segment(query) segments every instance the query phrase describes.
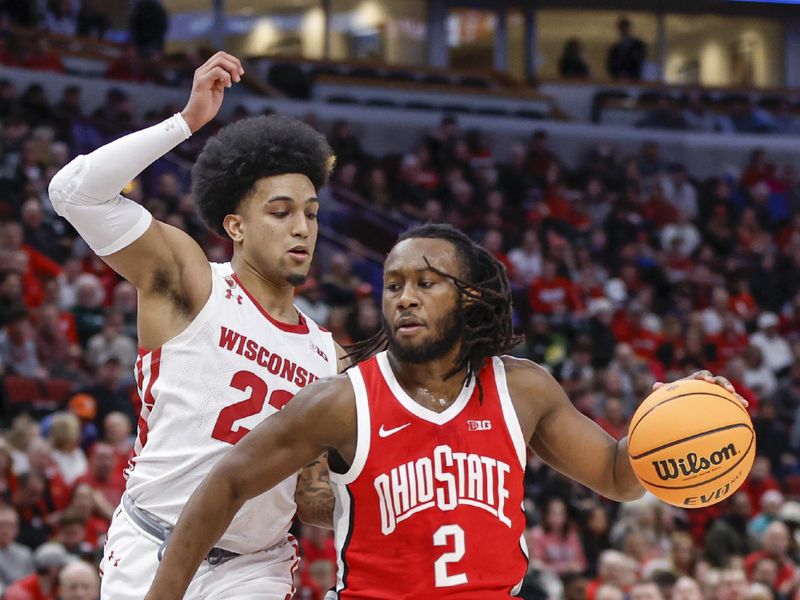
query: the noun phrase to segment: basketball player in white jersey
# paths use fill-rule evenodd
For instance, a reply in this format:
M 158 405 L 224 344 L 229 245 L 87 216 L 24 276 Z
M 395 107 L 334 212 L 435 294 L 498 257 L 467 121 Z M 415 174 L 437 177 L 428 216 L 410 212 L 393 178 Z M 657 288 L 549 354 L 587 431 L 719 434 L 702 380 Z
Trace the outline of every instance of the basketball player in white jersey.
M 91 248 L 116 271 L 137 287 L 139 354 L 135 372 L 141 400 L 136 453 L 129 466 L 126 492 L 112 522 L 101 565 L 103 600 L 142 600 L 156 571 L 160 551 L 188 498 L 215 464 L 252 428 L 278 411 L 306 384 L 337 373 L 339 350 L 331 336 L 293 307 L 293 287 L 305 281 L 317 238 L 318 189 L 326 182 L 333 160 L 325 138 L 296 119 L 259 117 L 231 124 L 209 140 L 193 169 L 193 194 L 209 227 L 234 242 L 231 263 L 210 264 L 199 245 L 184 232 L 153 219 L 145 208 L 120 195 L 120 190 L 138 174 L 216 116 L 227 88 L 239 81 L 244 71 L 238 59 L 221 51 L 196 70 L 190 99 L 182 112 L 155 126 L 125 136 L 69 163 L 53 178 L 48 192 L 56 212 L 70 221 Z M 207 598 L 284 600 L 293 594 L 292 575 L 298 564 L 297 544 L 287 532 L 295 512 L 306 522 L 331 527 L 333 502 L 325 467 L 317 460 L 298 475 L 294 473 L 269 492 L 247 502 L 207 556 L 185 597 L 195 599 Z
M 446 225 L 425 225 L 405 233 L 384 263 L 383 330 L 351 353 L 355 362 L 381 351 L 338 377 L 304 389 L 287 409 L 265 422 L 223 459 L 191 498 L 177 526 L 146 600 L 179 600 L 197 565 L 244 500 L 269 488 L 322 450 L 330 449 L 331 477 L 336 494 L 335 535 L 339 569 L 337 587 L 326 598 L 368 600 L 450 598 L 468 600 L 509 598 L 528 568 L 520 543 L 525 523 L 521 508 L 527 444 L 556 469 L 613 500 L 632 500 L 644 493 L 627 458 L 627 438 L 617 441 L 575 408 L 554 378 L 533 362 L 502 356 L 518 343 L 512 328 L 510 287 L 503 265 L 462 233 Z M 692 375 L 735 391 L 728 381 L 704 371 Z

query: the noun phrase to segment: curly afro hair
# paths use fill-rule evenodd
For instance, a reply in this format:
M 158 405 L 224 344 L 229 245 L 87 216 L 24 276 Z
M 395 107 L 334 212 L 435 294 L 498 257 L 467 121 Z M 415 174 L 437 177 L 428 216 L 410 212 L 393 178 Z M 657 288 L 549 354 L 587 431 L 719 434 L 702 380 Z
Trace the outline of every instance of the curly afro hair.
M 192 193 L 209 228 L 225 238 L 226 233 L 222 224 L 225 215 L 235 212 L 259 179 L 271 176 L 296 173 L 308 176 L 317 191 L 326 183 L 334 162 L 333 153 L 324 136 L 299 120 L 283 116 L 272 115 L 244 119 L 227 125 L 208 141 L 192 169 Z

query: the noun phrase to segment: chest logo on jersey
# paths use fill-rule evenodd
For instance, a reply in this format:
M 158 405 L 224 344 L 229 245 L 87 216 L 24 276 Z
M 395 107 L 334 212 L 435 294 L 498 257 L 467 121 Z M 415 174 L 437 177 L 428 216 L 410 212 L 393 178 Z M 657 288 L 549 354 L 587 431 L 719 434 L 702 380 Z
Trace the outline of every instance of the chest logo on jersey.
M 220 331 L 219 347 L 236 354 L 259 365 L 271 373 L 288 381 L 301 388 L 314 382 L 319 378 L 304 367 L 300 366 L 276 353 L 269 350 L 255 341 L 233 330 L 223 326 Z
M 488 431 L 492 429 L 492 422 L 489 420 L 467 420 L 468 431 Z
M 397 524 L 421 512 L 435 507 L 443 511 L 450 511 L 461 505 L 473 506 L 487 511 L 507 526 L 511 528 L 511 521 L 504 511 L 510 495 L 506 485 L 507 476 L 510 472 L 510 467 L 506 462 L 472 453 L 454 452 L 448 445 L 440 445 L 434 449 L 432 457 L 423 457 L 398 466 L 376 477 L 373 483 L 379 498 L 382 534 L 388 535 L 395 531 Z

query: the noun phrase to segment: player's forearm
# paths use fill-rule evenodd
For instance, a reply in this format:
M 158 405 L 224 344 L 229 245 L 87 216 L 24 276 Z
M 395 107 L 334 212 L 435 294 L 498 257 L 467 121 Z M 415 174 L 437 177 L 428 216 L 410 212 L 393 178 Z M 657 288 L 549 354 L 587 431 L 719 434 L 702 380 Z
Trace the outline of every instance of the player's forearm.
M 307 465 L 300 473 L 295 494 L 295 499 L 297 506 L 297 515 L 304 524 L 327 529 L 333 529 L 334 497 L 330 484 L 330 480 L 325 455 Z
M 609 496 L 609 498 L 619 501 L 629 501 L 637 499 L 643 495 L 645 491 L 634 474 L 628 455 L 628 440 L 627 436 L 617 442 L 614 451 L 614 460 L 612 473 L 614 496 Z
M 124 136 L 105 145 L 86 155 L 80 155 L 60 170 L 54 177 L 51 183 L 51 195 L 54 190 L 64 196 L 63 201 L 84 204 L 108 201 L 116 197 L 125 186 L 153 162 L 167 153 L 191 135 L 191 130 L 180 115 L 175 115 L 158 124 Z
M 181 600 L 193 577 L 204 558 L 225 531 L 245 500 L 237 491 L 233 483 L 225 477 L 213 471 L 191 497 L 183 511 L 174 530 L 171 535 L 154 580 L 145 600 Z

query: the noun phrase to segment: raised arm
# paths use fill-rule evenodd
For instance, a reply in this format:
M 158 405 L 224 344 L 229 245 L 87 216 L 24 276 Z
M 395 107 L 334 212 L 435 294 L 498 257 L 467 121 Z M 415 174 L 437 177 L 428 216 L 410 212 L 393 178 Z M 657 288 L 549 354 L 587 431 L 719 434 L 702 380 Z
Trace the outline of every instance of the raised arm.
M 55 211 L 70 222 L 96 254 L 138 288 L 141 298 L 143 294 L 169 295 L 180 300 L 187 313 L 195 305 L 204 303 L 210 290 L 210 271 L 202 249 L 184 232 L 154 220 L 145 208 L 120 195 L 120 191 L 154 161 L 170 151 L 216 115 L 221 105 L 224 89 L 240 79 L 241 65 L 235 57 L 219 52 L 196 71 L 190 98 L 184 110 L 161 123 L 120 138 L 86 155 L 78 156 L 60 170 L 49 183 L 49 195 Z
M 526 440 L 541 458 L 555 469 L 612 500 L 627 501 L 642 497 L 644 490 L 633 473 L 627 453 L 627 438 L 616 441 L 598 425 L 575 408 L 557 381 L 544 369 L 532 362 L 504 357 L 510 392 L 520 420 Z
M 247 435 L 217 464 L 191 497 L 179 519 L 146 600 L 180 600 L 204 557 L 224 532 L 244 502 L 270 489 L 330 448 L 335 448 L 345 457 L 353 455 L 356 437 L 355 399 L 347 376 L 340 376 L 334 379 L 317 382 L 305 388 L 278 413 L 263 422 Z

